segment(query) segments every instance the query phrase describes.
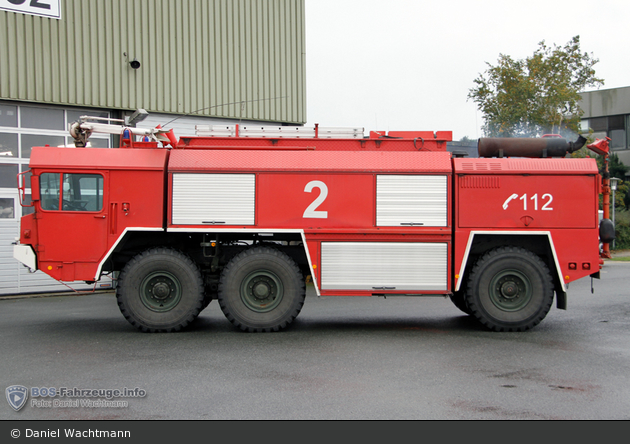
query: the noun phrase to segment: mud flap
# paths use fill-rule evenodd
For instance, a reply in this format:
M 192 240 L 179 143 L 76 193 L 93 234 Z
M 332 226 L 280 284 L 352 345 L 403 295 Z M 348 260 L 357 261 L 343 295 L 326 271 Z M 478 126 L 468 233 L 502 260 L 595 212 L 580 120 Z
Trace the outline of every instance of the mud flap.
M 566 310 L 567 308 L 567 293 L 563 291 L 556 291 L 556 307 L 559 309 Z

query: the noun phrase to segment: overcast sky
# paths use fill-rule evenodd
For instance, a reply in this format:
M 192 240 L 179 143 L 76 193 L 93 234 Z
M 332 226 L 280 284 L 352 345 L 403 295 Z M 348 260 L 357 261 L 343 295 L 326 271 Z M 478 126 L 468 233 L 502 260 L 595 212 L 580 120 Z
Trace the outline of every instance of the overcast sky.
M 475 78 L 487 68 L 486 62 L 496 65 L 500 53 L 522 60 L 533 54 L 542 39 L 549 45 L 565 46 L 573 36 L 580 35 L 581 51 L 590 53 L 600 61 L 595 65 L 596 75 L 606 80 L 602 89 L 630 86 L 630 0 L 517 1 L 497 0 L 449 0 L 433 1 L 411 0 L 306 0 L 306 47 L 307 125 L 364 127 L 367 134 L 371 130 L 452 130 L 454 139 L 482 137 L 482 115 L 467 96 Z

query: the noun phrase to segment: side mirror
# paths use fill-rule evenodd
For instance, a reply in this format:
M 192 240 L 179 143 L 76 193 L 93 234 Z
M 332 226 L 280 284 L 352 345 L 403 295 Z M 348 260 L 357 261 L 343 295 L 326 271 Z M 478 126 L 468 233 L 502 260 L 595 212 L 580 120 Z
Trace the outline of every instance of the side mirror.
M 33 202 L 38 201 L 40 201 L 41 197 L 40 196 L 40 185 L 39 176 L 32 175 L 31 178 L 31 199 Z
M 32 171 L 28 170 L 17 174 L 17 185 L 19 198 L 21 206 L 26 207 L 32 207 L 35 200 L 40 200 L 39 177 L 37 176 L 31 176 L 31 187 L 32 191 L 31 198 L 31 204 L 25 204 L 26 200 L 26 188 L 25 179 L 26 175 Z

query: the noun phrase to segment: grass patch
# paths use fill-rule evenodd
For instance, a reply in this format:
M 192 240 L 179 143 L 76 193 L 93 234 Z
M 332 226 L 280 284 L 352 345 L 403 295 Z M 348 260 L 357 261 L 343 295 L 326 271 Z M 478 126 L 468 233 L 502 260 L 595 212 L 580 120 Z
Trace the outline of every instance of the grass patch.
M 616 261 L 623 261 L 630 262 L 630 256 L 625 256 L 621 257 L 614 257 L 609 260 Z

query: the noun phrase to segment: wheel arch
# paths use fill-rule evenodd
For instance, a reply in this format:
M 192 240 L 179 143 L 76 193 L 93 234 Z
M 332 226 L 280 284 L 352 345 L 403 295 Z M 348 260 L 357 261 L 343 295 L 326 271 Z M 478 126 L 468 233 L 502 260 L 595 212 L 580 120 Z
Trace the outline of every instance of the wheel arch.
M 281 250 L 296 262 L 305 276 L 310 275 L 315 276 L 312 260 L 303 230 L 278 229 L 261 231 L 256 229 L 218 229 L 214 227 L 210 229 L 200 228 L 172 228 L 165 230 L 161 228 L 128 227 L 124 231 L 112 245 L 100 262 L 96 274 L 96 280 L 105 271 L 120 271 L 128 261 L 136 255 L 145 250 L 156 247 L 169 247 L 176 248 L 187 254 L 197 262 L 201 261 L 198 254 L 202 249 L 197 239 L 202 236 L 216 237 L 229 242 L 241 242 L 262 243 L 268 243 Z M 319 291 L 316 280 L 313 279 L 318 295 Z M 243 246 L 241 250 L 249 247 Z
M 523 248 L 530 251 L 540 257 L 550 270 L 553 279 L 554 289 L 557 299 L 557 308 L 566 309 L 566 293 L 567 289 L 562 278 L 562 273 L 551 233 L 547 231 L 511 232 L 473 232 L 469 234 L 468 242 L 458 275 L 455 291 L 461 291 L 476 261 L 486 252 L 501 246 L 511 246 Z
M 164 230 L 161 228 L 139 227 L 126 227 L 125 229 L 110 247 L 99 262 L 96 272 L 95 280 L 98 280 L 104 272 L 120 271 L 129 260 L 142 251 L 155 247 L 162 246 L 162 242 Z

